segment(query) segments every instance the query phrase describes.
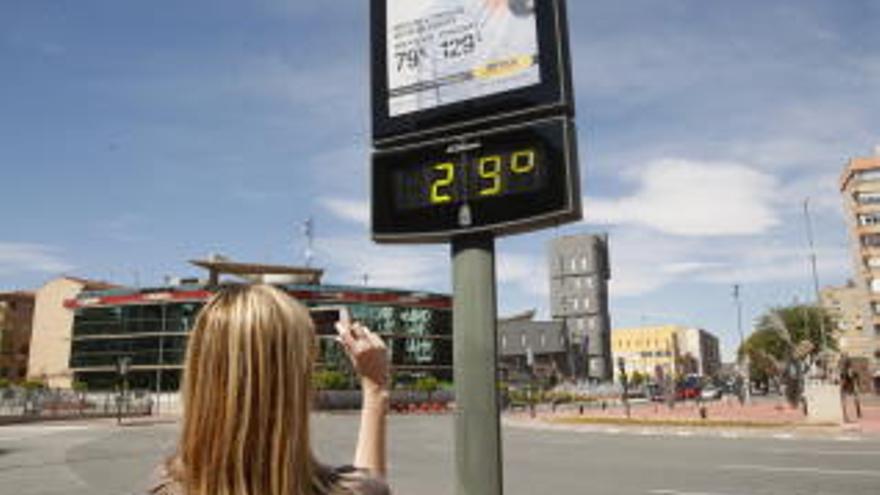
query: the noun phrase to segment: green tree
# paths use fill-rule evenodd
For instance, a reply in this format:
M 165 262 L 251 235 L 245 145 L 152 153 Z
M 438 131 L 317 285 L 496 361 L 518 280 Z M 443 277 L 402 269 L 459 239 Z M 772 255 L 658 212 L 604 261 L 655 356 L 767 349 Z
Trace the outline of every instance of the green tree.
M 630 384 L 633 388 L 637 388 L 643 385 L 648 379 L 648 375 L 635 370 L 631 375 L 630 380 Z

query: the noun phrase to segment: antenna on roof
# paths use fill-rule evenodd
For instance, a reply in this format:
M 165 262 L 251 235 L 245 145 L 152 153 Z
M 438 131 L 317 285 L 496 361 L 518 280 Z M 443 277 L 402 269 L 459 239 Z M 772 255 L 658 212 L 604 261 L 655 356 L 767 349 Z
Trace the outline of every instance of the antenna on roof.
M 304 253 L 306 267 L 311 267 L 314 256 L 313 246 L 314 236 L 314 223 L 312 217 L 308 217 L 303 223 L 302 228 L 303 234 L 306 238 L 306 247 Z

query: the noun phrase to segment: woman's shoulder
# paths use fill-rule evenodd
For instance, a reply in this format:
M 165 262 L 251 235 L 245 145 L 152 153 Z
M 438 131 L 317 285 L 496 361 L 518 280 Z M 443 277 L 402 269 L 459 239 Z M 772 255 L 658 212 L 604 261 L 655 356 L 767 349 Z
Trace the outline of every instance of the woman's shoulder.
M 388 485 L 385 481 L 371 475 L 368 471 L 350 466 L 342 466 L 329 469 L 330 481 L 330 485 L 336 485 L 345 488 L 356 495 L 390 495 L 390 489 Z
M 181 486 L 179 481 L 171 473 L 176 466 L 178 461 L 175 459 L 165 461 L 154 470 L 150 479 L 150 484 L 146 494 L 151 495 L 183 495 L 184 491 Z

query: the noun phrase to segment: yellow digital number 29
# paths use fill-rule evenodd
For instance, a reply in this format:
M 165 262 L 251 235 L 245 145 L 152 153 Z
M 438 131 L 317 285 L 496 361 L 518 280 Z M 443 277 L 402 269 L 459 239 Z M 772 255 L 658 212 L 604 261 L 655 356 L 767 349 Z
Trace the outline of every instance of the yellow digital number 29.
M 488 179 L 492 181 L 492 186 L 479 191 L 480 196 L 490 196 L 499 194 L 501 190 L 501 182 L 502 160 L 501 156 L 481 157 L 478 164 L 478 172 L 480 177 L 484 179 Z
M 445 176 L 434 181 L 431 186 L 430 201 L 433 204 L 438 204 L 447 203 L 452 201 L 452 196 L 449 194 L 444 194 L 439 190 L 442 188 L 447 187 L 453 183 L 455 174 L 455 165 L 450 162 L 435 165 L 432 169 L 444 172 Z

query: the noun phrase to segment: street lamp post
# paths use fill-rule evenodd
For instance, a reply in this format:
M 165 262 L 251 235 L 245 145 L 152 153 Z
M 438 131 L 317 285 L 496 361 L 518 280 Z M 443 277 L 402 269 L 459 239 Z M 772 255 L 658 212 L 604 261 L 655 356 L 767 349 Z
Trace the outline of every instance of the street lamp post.
M 122 406 L 126 397 L 127 389 L 127 376 L 131 361 L 131 356 L 122 356 L 117 358 L 117 372 L 121 380 L 120 389 L 120 393 L 117 399 L 117 424 L 122 424 Z
M 742 307 L 740 297 L 740 284 L 734 284 L 733 289 L 733 297 L 735 302 L 737 315 L 737 327 L 740 343 L 740 349 L 742 352 L 742 359 L 739 360 L 741 369 L 739 369 L 744 381 L 742 394 L 743 402 L 750 403 L 750 362 L 748 354 L 745 349 L 744 344 L 744 336 L 742 328 L 742 315 L 741 317 Z
M 626 373 L 625 364 L 625 359 L 622 357 L 618 357 L 618 363 L 619 373 L 621 378 L 622 390 L 622 400 L 627 418 L 630 418 L 631 414 L 630 407 L 628 399 L 628 377 Z
M 815 295 L 815 303 L 818 310 L 821 306 L 821 296 L 817 268 L 817 259 L 815 249 L 812 228 L 812 224 L 809 209 L 809 197 L 804 199 L 803 206 L 805 219 L 807 239 L 810 252 L 810 257 L 812 276 Z M 827 378 L 827 363 L 824 362 L 825 355 L 828 350 L 824 322 L 821 311 L 818 312 L 819 322 L 819 327 L 821 346 L 820 355 L 824 358 L 820 360 L 821 362 L 821 370 L 822 378 Z
M 164 335 L 167 329 L 167 306 L 162 305 L 162 325 L 160 329 L 158 345 L 158 350 L 156 376 L 156 400 L 155 407 L 157 417 L 160 413 L 162 374 L 163 359 Z

